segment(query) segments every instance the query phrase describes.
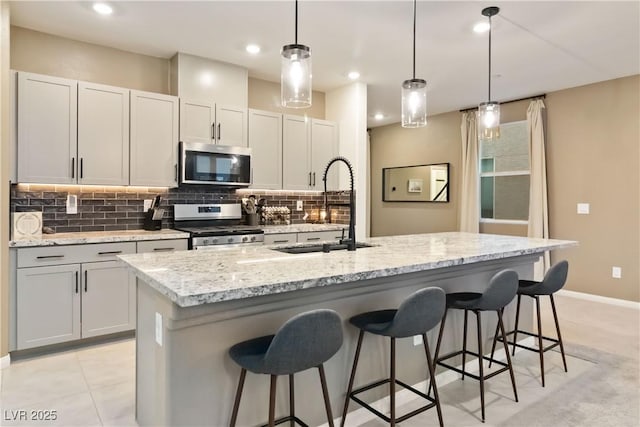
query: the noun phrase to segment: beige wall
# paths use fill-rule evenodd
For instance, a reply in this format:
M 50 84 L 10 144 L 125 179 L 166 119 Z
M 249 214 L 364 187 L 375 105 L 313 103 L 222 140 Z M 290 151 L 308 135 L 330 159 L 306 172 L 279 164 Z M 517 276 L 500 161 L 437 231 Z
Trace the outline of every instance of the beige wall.
M 10 33 L 9 14 L 9 7 L 7 2 L 0 2 L 0 213 L 0 347 L 0 358 L 8 355 L 9 343 L 9 271 L 8 252 L 9 230 L 9 185 L 8 187 L 10 162 L 9 147 L 10 143 L 9 90 Z
M 566 289 L 640 302 L 640 76 L 632 76 L 546 94 L 545 102 L 547 109 L 547 169 L 549 193 L 549 224 L 552 238 L 578 240 L 580 247 L 552 253 L 552 262 L 568 258 L 571 267 Z M 452 200 L 457 208 L 459 173 L 460 118 L 456 112 L 430 118 L 426 130 L 412 134 L 395 125 L 372 130 L 372 221 L 376 235 L 424 232 L 428 222 L 432 223 L 430 231 L 446 230 L 450 223 L 431 210 L 438 208 L 424 203 L 413 204 L 381 203 L 379 195 L 381 183 L 380 170 L 383 165 L 417 164 L 425 157 L 430 162 L 443 153 L 441 146 L 432 146 L 434 133 L 449 139 L 452 146 L 443 161 L 453 161 L 452 175 Z M 502 105 L 502 123 L 525 119 L 529 100 Z M 483 223 L 480 232 L 499 234 L 526 235 L 526 226 Z M 576 215 L 576 204 L 590 203 L 591 215 Z M 622 267 L 622 278 L 614 280 L 611 276 L 612 265 Z M 420 154 L 414 157 L 411 153 L 422 146 Z M 438 130 L 427 130 L 437 125 Z
M 153 57 L 60 37 L 19 27 L 11 26 L 11 68 L 18 70 L 117 86 L 146 91 L 169 94 L 169 59 Z
M 250 77 L 248 83 L 248 104 L 249 108 L 294 115 L 306 116 L 319 119 L 325 119 L 325 95 L 323 92 L 313 91 L 312 96 L 312 106 L 304 109 L 297 109 L 285 108 L 281 106 L 281 96 L 280 83 L 263 80 Z
M 429 117 L 427 127 L 416 129 L 406 129 L 397 124 L 389 125 L 372 129 L 370 142 L 371 176 L 371 235 L 376 236 L 448 231 L 458 230 L 458 213 L 461 153 L 460 132 L 460 121 L 461 115 L 458 111 Z M 388 167 L 440 163 L 450 163 L 450 203 L 422 203 L 382 202 L 382 169 Z

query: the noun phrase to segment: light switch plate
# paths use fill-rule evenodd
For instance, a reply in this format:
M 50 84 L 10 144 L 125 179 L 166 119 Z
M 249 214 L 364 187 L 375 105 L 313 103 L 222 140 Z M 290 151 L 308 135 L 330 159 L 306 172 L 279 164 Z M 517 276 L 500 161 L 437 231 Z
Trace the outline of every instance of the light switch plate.
M 589 203 L 578 203 L 577 206 L 577 213 L 580 214 L 589 214 L 590 212 L 590 207 Z
M 303 209 L 303 201 L 301 200 L 297 200 L 296 207 L 296 211 L 302 211 Z
M 162 347 L 162 316 L 161 314 L 156 312 L 155 315 L 155 339 L 158 345 Z
M 66 206 L 66 213 L 69 214 L 77 214 L 77 197 L 78 196 L 69 194 L 67 195 Z
M 620 279 L 622 274 L 621 269 L 621 267 L 613 266 L 612 269 L 612 277 L 615 278 Z
M 422 344 L 423 343 L 423 339 L 421 335 L 416 335 L 414 336 L 413 337 L 413 344 L 414 346 L 418 346 Z

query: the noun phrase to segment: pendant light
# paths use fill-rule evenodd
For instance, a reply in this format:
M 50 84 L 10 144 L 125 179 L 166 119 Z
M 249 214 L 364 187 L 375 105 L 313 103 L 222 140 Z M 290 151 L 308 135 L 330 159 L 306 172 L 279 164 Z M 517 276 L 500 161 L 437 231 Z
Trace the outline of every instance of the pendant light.
M 281 52 L 281 101 L 283 107 L 292 108 L 307 108 L 311 106 L 312 102 L 312 87 L 311 83 L 312 75 L 312 70 L 311 51 L 309 47 L 298 43 L 298 1 L 295 1 L 295 43 L 283 46 Z
M 490 139 L 499 138 L 500 134 L 500 107 L 499 103 L 491 100 L 491 39 L 492 29 L 491 18 L 499 13 L 499 7 L 488 7 L 482 10 L 482 15 L 488 17 L 489 21 L 489 39 L 488 62 L 488 101 L 480 104 L 478 108 L 478 135 L 480 139 Z
M 402 116 L 401 127 L 410 128 L 425 127 L 427 118 L 426 105 L 426 81 L 422 79 L 415 79 L 415 61 L 416 17 L 416 0 L 414 0 L 413 19 L 413 78 L 403 82 L 401 91 L 402 97 Z

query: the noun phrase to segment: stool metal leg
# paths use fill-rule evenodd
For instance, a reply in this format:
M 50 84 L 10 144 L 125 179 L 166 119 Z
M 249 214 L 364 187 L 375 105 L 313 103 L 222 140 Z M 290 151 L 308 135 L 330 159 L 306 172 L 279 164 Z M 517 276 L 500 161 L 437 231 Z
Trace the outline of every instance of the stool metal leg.
M 478 349 L 479 375 L 480 390 L 481 408 L 482 422 L 486 421 L 485 420 L 485 410 L 484 387 L 483 357 L 482 343 L 481 320 L 481 316 L 479 311 L 475 311 L 477 322 Z M 467 311 L 465 310 L 465 316 Z M 463 369 L 464 371 L 464 364 Z
M 538 349 L 540 362 L 542 386 L 545 387 L 544 364 L 544 348 L 542 339 L 541 320 L 540 300 L 538 296 L 534 296 L 535 301 L 536 305 L 537 323 L 538 341 Z
M 468 310 L 465 309 L 464 312 L 463 340 L 462 365 L 462 380 L 464 380 L 465 374 L 465 363 L 466 356 L 467 334 L 467 329 L 468 321 L 467 323 L 468 314 Z
M 347 392 L 345 397 L 345 401 L 341 421 L 341 427 L 344 427 L 345 422 L 351 393 L 353 388 L 353 384 L 362 343 L 364 334 L 364 330 L 360 330 L 355 354 Z
M 436 348 L 433 361 L 434 365 L 434 371 L 435 369 L 435 365 L 437 362 L 441 344 L 443 334 L 446 320 L 448 312 L 448 308 L 445 308 L 445 312 L 443 316 L 441 321 L 440 328 L 437 341 Z M 427 395 L 430 395 L 431 391 L 431 383 L 433 382 L 433 378 L 430 378 L 429 386 L 427 391 Z
M 395 426 L 395 383 L 396 379 L 395 364 L 395 337 L 390 337 L 391 342 L 390 349 L 391 353 L 390 358 L 390 411 L 390 425 L 391 427 Z
M 510 374 L 514 395 L 515 401 L 518 402 L 518 399 L 516 386 L 515 379 L 511 357 L 509 354 L 508 345 L 506 338 L 506 334 L 503 322 L 502 313 L 501 311 L 498 311 L 498 323 L 501 330 L 502 338 Z
M 521 296 L 519 293 L 517 296 L 517 303 L 516 314 L 514 331 L 513 340 L 513 350 L 512 355 L 515 355 L 517 338 L 518 328 L 519 322 L 520 306 L 521 300 Z
M 270 375 L 270 389 L 269 412 L 269 427 L 273 427 L 275 424 L 275 409 L 276 391 L 277 375 Z
M 295 427 L 295 411 L 294 390 L 294 375 L 290 373 L 289 378 L 289 395 L 290 413 L 291 419 L 290 423 L 291 427 Z
M 246 369 L 242 368 L 240 377 L 236 393 L 236 395 L 232 412 L 232 415 L 230 423 L 230 427 L 235 427 L 238 412 L 245 379 L 246 375 Z
M 318 366 L 321 383 L 324 401 L 327 414 L 328 423 L 329 427 L 334 427 L 333 418 L 329 396 L 327 387 L 325 374 L 324 369 L 322 364 Z
M 499 323 L 497 322 L 493 340 L 492 344 L 492 348 L 488 367 L 491 368 L 494 357 L 499 331 Z M 504 308 L 500 310 L 501 314 L 504 314 Z
M 434 362 L 431 358 L 430 352 L 428 344 L 427 337 L 426 333 L 422 335 L 424 347 L 426 355 L 430 379 L 430 387 L 433 386 L 434 395 L 434 399 L 436 404 L 436 408 L 440 427 L 444 427 L 439 397 L 436 384 L 435 377 L 435 367 Z
M 554 299 L 552 293 L 550 296 L 551 305 L 557 333 L 558 341 L 560 347 L 564 368 L 565 372 L 568 372 L 564 349 L 560 331 L 559 323 L 556 310 Z

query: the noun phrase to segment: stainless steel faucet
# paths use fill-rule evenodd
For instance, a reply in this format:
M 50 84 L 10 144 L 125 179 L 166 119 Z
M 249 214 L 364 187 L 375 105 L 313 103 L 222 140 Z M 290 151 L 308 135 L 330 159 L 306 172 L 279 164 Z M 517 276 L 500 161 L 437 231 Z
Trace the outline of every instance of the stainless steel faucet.
M 355 224 L 355 206 L 354 183 L 354 178 L 352 165 L 346 158 L 339 156 L 330 160 L 325 169 L 322 180 L 324 181 L 324 204 L 325 212 L 328 212 L 327 189 L 327 174 L 332 164 L 339 161 L 345 163 L 349 171 L 350 177 L 350 193 L 349 208 L 350 212 L 349 221 L 348 238 L 339 240 L 341 244 L 347 244 L 347 251 L 356 251 Z

